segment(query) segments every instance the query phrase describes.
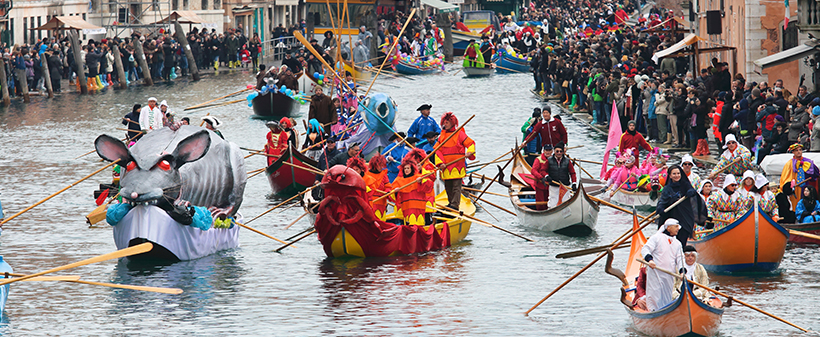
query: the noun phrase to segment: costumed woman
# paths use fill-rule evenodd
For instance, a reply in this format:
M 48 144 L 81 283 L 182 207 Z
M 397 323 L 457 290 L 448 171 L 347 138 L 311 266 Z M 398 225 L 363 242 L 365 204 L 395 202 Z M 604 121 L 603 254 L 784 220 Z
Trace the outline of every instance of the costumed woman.
M 697 197 L 697 192 L 691 185 L 680 166 L 674 165 L 668 169 L 667 174 L 668 178 L 666 184 L 663 188 L 661 195 L 656 208 L 659 215 L 658 226 L 660 227 L 670 218 L 676 219 L 680 226 L 680 230 L 676 232 L 678 240 L 683 247 L 694 232 L 695 225 L 703 225 L 707 219 L 708 211 L 702 198 Z M 673 208 L 668 213 L 664 210 L 676 202 L 683 197 L 688 198 Z
M 751 198 L 755 201 L 755 204 L 759 207 L 761 211 L 772 217 L 776 222 L 779 217 L 779 214 L 777 205 L 774 194 L 769 189 L 769 182 L 765 176 L 761 174 L 757 174 L 754 178 L 756 183 L 750 191 Z
M 403 186 L 413 183 L 417 185 L 408 187 L 395 193 L 396 204 L 400 211 L 406 225 L 425 225 L 425 218 L 426 206 L 428 201 L 427 196 L 428 192 L 433 189 L 433 182 L 434 176 L 430 176 L 422 178 L 418 163 L 412 159 L 405 157 L 399 168 L 400 172 L 392 184 L 396 189 Z
M 618 189 L 622 189 L 628 191 L 635 191 L 638 187 L 638 179 L 640 175 L 640 170 L 636 164 L 636 159 L 631 150 L 627 149 L 622 155 L 624 162 L 624 166 L 619 170 L 613 173 L 614 179 L 612 180 L 613 184 L 609 186 L 611 187 L 610 197 L 613 196 Z
M 704 204 L 708 199 L 708 197 L 712 194 L 712 190 L 713 186 L 712 181 L 707 179 L 703 181 L 698 191 L 700 195 L 704 201 Z
M 707 206 L 710 218 L 726 221 L 717 225 L 716 229 L 724 227 L 738 218 L 744 215 L 744 208 L 745 199 L 741 198 L 739 193 L 737 192 L 738 186 L 734 175 L 728 174 L 724 179 L 723 188 L 718 190 L 713 190 L 710 196 L 707 200 Z
M 377 153 L 375 156 L 370 159 L 367 171 L 365 173 L 363 178 L 366 185 L 366 192 L 371 205 L 375 212 L 376 217 L 382 220 L 385 220 L 387 205 L 387 199 L 382 199 L 376 202 L 375 199 L 379 198 L 385 192 L 392 190 L 392 186 L 387 176 L 386 164 L 386 159 L 382 155 Z

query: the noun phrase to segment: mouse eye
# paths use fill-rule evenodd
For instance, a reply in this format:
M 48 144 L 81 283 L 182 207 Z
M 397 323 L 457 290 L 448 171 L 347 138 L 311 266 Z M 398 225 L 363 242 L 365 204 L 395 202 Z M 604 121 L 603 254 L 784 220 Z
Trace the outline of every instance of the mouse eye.
M 156 166 L 165 171 L 169 171 L 171 167 L 170 168 L 170 163 L 166 160 L 161 160 Z
M 137 165 L 136 164 L 134 161 L 132 161 L 128 163 L 126 167 L 126 172 L 129 172 L 136 168 Z

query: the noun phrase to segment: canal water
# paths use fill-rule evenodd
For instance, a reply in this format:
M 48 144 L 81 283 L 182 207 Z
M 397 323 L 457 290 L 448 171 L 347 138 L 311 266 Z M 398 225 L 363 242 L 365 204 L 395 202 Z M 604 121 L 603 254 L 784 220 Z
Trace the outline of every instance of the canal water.
M 486 205 L 498 221 L 482 210 L 476 216 L 534 239 L 533 244 L 491 228 L 474 225 L 466 241 L 441 251 L 404 257 L 343 260 L 327 259 L 314 236 L 278 253 L 271 252 L 280 244 L 243 229 L 240 234 L 241 247 L 196 260 L 161 266 L 133 265 L 126 260 L 105 262 L 71 270 L 87 280 L 185 289 L 182 295 L 167 295 L 63 283 L 14 283 L 0 330 L 3 335 L 275 335 L 280 336 L 359 335 L 638 336 L 618 299 L 620 281 L 604 273 L 602 264 L 593 267 L 526 317 L 522 313 L 592 259 L 593 255 L 567 260 L 553 258 L 558 253 L 610 243 L 630 227 L 630 216 L 604 207 L 600 213 L 595 235 L 585 238 L 569 238 L 527 229 L 512 216 Z M 179 118 L 188 116 L 197 123 L 206 112 L 221 119 L 223 136 L 243 147 L 261 149 L 265 142 L 265 122 L 250 118 L 253 110 L 244 103 L 192 113 L 182 112 L 182 108 L 241 89 L 253 81 L 250 72 L 239 70 L 206 77 L 200 82 L 179 81 L 169 84 L 107 91 L 85 96 L 67 92 L 50 101 L 35 96 L 32 104 L 15 103 L 0 112 L 0 197 L 7 215 L 13 214 L 104 165 L 95 154 L 74 158 L 93 149 L 93 140 L 103 132 L 122 139 L 120 119 L 136 103 L 145 103 L 151 95 L 168 102 Z M 445 111 L 454 111 L 462 123 L 475 113 L 476 117 L 465 129 L 477 144 L 477 159 L 487 162 L 512 148 L 521 138 L 520 126 L 540 104 L 530 93 L 531 76 L 517 74 L 478 79 L 464 79 L 455 66 L 446 74 L 409 78 L 381 77 L 373 90 L 388 93 L 399 105 L 398 129 L 406 130 L 417 115 L 416 107 L 428 102 L 436 119 Z M 88 228 L 83 217 L 94 208 L 92 193 L 99 183 L 111 182 L 108 173 L 93 177 L 5 225 L 0 242 L 0 253 L 19 272 L 32 273 L 116 250 L 110 226 Z M 778 275 L 759 277 L 712 276 L 712 282 L 737 297 L 805 327 L 819 328 L 816 311 L 820 265 L 816 247 L 789 247 Z M 799 331 L 737 304 L 725 311 L 719 336 L 797 336 Z M 571 146 L 584 145 L 569 152 L 570 156 L 600 161 L 606 140 L 569 116 L 563 115 Z M 307 217 L 288 230 L 284 226 L 303 213 L 299 206 L 270 213 L 252 225 L 279 238 L 286 238 L 308 227 Z M 248 180 L 241 212 L 251 218 L 279 202 L 265 198 L 271 189 L 262 174 Z M 264 158 L 256 155 L 245 162 L 248 170 L 264 167 Z M 511 208 L 508 198 L 485 195 L 491 202 Z M 626 250 L 616 251 L 616 267 L 625 265 Z M 489 191 L 505 194 L 505 189 L 496 184 Z M 598 172 L 601 168 L 586 164 L 587 171 Z

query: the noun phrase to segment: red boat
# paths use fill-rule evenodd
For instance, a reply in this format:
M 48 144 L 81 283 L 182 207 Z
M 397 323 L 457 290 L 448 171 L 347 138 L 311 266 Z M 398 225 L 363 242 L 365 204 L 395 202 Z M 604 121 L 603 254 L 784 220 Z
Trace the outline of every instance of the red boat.
M 789 230 L 791 230 L 808 233 L 809 234 L 820 235 L 820 222 L 811 222 L 813 223 L 787 224 L 782 224 L 782 226 Z M 820 245 L 820 240 L 809 238 L 803 236 L 797 235 L 790 235 L 788 242 L 796 243 L 801 244 L 816 244 Z
M 266 173 L 274 195 L 283 198 L 288 198 L 293 196 L 313 185 L 316 180 L 316 174 L 304 169 L 298 167 L 310 168 L 311 167 L 317 167 L 318 163 L 289 146 L 287 150 L 266 169 Z

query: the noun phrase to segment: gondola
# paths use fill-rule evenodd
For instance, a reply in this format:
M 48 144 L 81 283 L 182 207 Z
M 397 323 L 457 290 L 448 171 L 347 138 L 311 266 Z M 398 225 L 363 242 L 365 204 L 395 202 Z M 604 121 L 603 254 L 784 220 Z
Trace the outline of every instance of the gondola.
M 647 240 L 641 231 L 637 231 L 632 237 L 629 258 L 624 273 L 611 268 L 612 252 L 608 257 L 606 271 L 610 274 L 616 276 L 622 281 L 621 294 L 621 302 L 629 315 L 635 328 L 643 334 L 661 337 L 694 336 L 711 336 L 715 335 L 722 321 L 723 309 L 721 300 L 711 296 L 706 304 L 694 295 L 687 281 L 682 282 L 679 296 L 671 303 L 655 311 L 649 312 L 632 305 L 635 294 L 635 281 L 640 272 L 641 264 L 634 259 L 641 257 L 641 249 Z M 633 231 L 639 228 L 637 216 L 633 216 Z
M 637 191 L 628 191 L 621 189 L 611 196 L 611 201 L 618 204 L 629 207 L 635 206 L 637 208 L 641 210 L 654 211 L 658 202 L 658 198 L 652 199 L 649 192 Z
M 776 271 L 782 261 L 787 243 L 790 236 L 787 230 L 773 220 L 764 212 L 760 212 L 756 205 L 744 215 L 725 227 L 712 231 L 696 231 L 694 242 L 690 241 L 696 248 L 698 252 L 698 261 L 709 271 L 719 273 L 770 273 Z
M 529 61 L 521 58 L 515 57 L 504 51 L 500 51 L 492 56 L 492 62 L 498 66 L 496 70 L 500 73 L 511 73 L 515 72 L 524 73 L 530 73 L 530 68 Z
M 462 67 L 464 73 L 465 73 L 466 77 L 487 77 L 492 75 L 494 71 L 495 70 L 491 67 Z
M 277 119 L 283 117 L 291 117 L 297 115 L 300 110 L 300 104 L 288 96 L 280 92 L 273 93 L 268 91 L 267 93 L 259 95 L 252 100 L 253 111 L 256 117 L 267 119 Z
M 589 197 L 583 187 L 583 180 L 579 184 L 578 189 L 581 193 L 576 193 L 571 197 L 555 207 L 547 210 L 536 210 L 531 206 L 534 201 L 534 191 L 531 185 L 533 181 L 530 166 L 518 152 L 514 159 L 512 169 L 512 177 L 510 181 L 509 195 L 520 223 L 525 226 L 532 227 L 542 230 L 575 237 L 589 235 L 594 231 L 600 206 Z
M 420 75 L 431 74 L 436 73 L 441 71 L 441 66 L 435 65 L 426 67 L 422 66 L 415 65 L 408 63 L 403 60 L 399 60 L 395 67 L 396 72 L 406 75 Z
M 290 145 L 287 150 L 269 166 L 267 167 L 266 172 L 274 196 L 284 198 L 288 198 L 304 190 L 308 187 L 313 185 L 316 180 L 316 174 L 310 172 L 293 166 L 293 165 L 306 168 L 317 167 L 318 163 L 292 147 Z M 292 165 L 285 164 L 286 162 Z

